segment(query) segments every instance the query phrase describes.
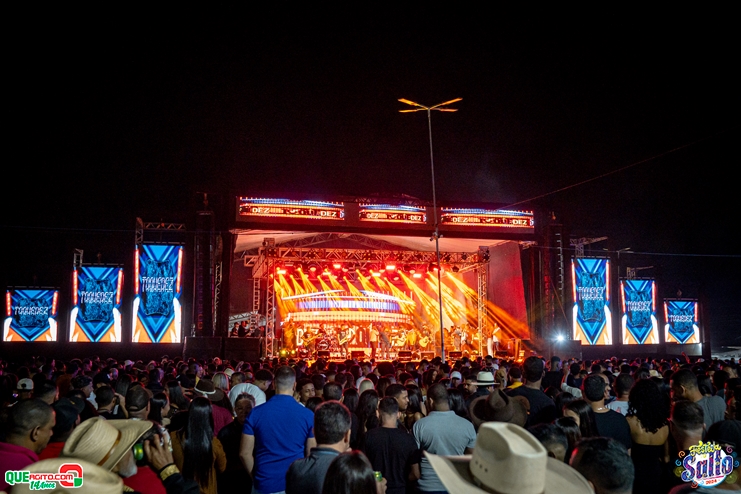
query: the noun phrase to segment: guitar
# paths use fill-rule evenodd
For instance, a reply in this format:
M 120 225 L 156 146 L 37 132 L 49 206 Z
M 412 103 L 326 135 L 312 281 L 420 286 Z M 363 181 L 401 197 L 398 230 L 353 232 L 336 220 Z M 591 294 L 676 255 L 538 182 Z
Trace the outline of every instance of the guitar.
M 354 336 L 354 330 L 350 330 L 346 332 L 344 337 L 339 340 L 339 345 L 341 346 L 350 341 Z
M 425 347 L 429 344 L 430 340 L 431 339 L 427 336 L 423 336 L 418 342 L 420 347 Z

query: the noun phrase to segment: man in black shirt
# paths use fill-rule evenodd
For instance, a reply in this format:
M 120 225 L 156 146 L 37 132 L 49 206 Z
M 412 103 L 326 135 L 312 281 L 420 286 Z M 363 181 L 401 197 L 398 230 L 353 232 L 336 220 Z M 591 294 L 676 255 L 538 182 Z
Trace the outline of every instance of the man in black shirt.
M 524 384 L 516 388 L 507 389 L 506 392 L 509 396 L 524 396 L 528 400 L 530 407 L 526 427 L 530 427 L 542 423 L 550 423 L 554 421 L 556 417 L 556 407 L 554 401 L 541 390 L 541 384 L 544 373 L 544 364 L 540 357 L 532 356 L 526 359 L 523 364 L 523 372 Z
M 382 473 L 387 482 L 386 494 L 404 494 L 407 490 L 407 483 L 412 489 L 416 480 L 420 478 L 420 452 L 413 437 L 397 427 L 399 416 L 399 405 L 396 399 L 390 396 L 382 399 L 379 403 L 379 412 L 382 426 L 368 430 L 364 445 L 364 452 L 370 461 L 373 469 Z
M 630 427 L 625 417 L 621 414 L 612 410 L 605 406 L 605 399 L 609 394 L 607 390 L 607 378 L 602 374 L 592 374 L 585 379 L 583 389 L 583 397 L 589 402 L 594 414 L 595 423 L 599 436 L 608 437 L 613 438 L 625 446 L 629 453 L 632 445 Z
M 557 356 L 552 356 L 550 362 L 550 368 L 543 377 L 541 385 L 543 390 L 553 387 L 560 391 L 561 389 L 561 383 L 563 376 L 561 368 L 561 359 Z

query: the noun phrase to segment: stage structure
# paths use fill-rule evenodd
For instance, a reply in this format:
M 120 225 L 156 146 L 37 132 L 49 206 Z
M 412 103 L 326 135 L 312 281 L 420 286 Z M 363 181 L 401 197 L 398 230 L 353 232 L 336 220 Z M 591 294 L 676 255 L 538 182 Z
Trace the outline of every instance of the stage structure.
M 246 294 L 252 302 L 230 318 L 248 320 L 252 329 L 263 317 L 267 356 L 289 350 L 303 356 L 308 352 L 328 351 L 337 357 L 370 350 L 372 328 L 381 332 L 380 339 L 388 338 L 395 356 L 402 349 L 440 353 L 441 346 L 473 355 L 495 353 L 498 341 L 529 339 L 519 250 L 535 241 L 533 212 L 501 210 L 492 207 L 448 205 L 440 206 L 440 267 L 430 240 L 432 209 L 428 203 L 407 197 L 402 199 L 356 198 L 331 201 L 242 197 L 237 199 L 237 220 L 232 232 L 236 237 L 234 270 L 249 271 L 240 278 L 251 280 L 251 293 L 232 285 L 232 298 Z M 443 335 L 433 329 L 440 326 L 436 270 L 442 269 Z M 506 302 L 498 304 L 491 303 L 492 280 L 506 280 L 496 295 Z M 495 258 L 500 269 L 491 270 Z

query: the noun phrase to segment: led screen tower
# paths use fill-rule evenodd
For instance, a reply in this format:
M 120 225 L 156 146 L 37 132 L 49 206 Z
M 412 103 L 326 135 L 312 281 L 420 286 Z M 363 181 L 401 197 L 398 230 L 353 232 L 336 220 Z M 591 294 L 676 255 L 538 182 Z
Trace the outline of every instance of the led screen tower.
M 659 344 L 659 332 L 656 311 L 656 285 L 654 280 L 646 279 L 627 279 L 621 281 L 621 336 L 623 344 Z
M 55 289 L 25 289 L 9 288 L 6 292 L 6 316 L 3 322 L 3 342 L 18 341 L 32 342 L 37 341 L 50 342 L 57 341 L 58 333 L 58 305 L 59 291 Z
M 610 307 L 611 301 L 609 287 L 610 278 L 609 274 L 610 264 L 609 259 L 599 258 L 577 258 L 572 260 L 572 282 L 574 302 L 572 311 L 573 323 L 573 339 L 581 341 L 583 345 L 612 345 L 612 315 Z
M 676 300 L 664 299 L 665 325 L 665 343 L 692 344 L 701 343 L 697 300 Z
M 88 265 L 74 268 L 72 279 L 72 308 L 70 312 L 70 321 L 69 342 L 122 342 L 121 303 L 123 280 L 123 269 L 117 266 L 100 266 Z
M 180 343 L 182 334 L 182 310 L 180 299 L 182 292 L 183 247 L 179 245 L 163 244 L 142 244 L 136 249 L 135 260 L 132 343 Z

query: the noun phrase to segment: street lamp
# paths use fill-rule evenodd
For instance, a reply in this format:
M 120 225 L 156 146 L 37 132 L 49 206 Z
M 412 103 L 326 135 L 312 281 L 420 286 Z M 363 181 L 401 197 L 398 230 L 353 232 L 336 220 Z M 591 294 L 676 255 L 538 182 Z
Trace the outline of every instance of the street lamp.
M 441 346 L 441 357 L 443 362 L 445 362 L 443 311 L 441 283 L 441 271 L 439 241 L 439 229 L 436 200 L 436 188 L 433 153 L 431 126 L 431 111 L 454 112 L 458 109 L 447 108 L 447 105 L 461 101 L 461 97 L 429 107 L 406 99 L 397 100 L 415 108 L 410 109 L 398 110 L 402 113 L 427 111 L 428 123 L 432 186 L 434 225 L 435 229 L 433 235 L 435 243 L 437 266 L 438 299 L 439 307 L 440 336 Z

